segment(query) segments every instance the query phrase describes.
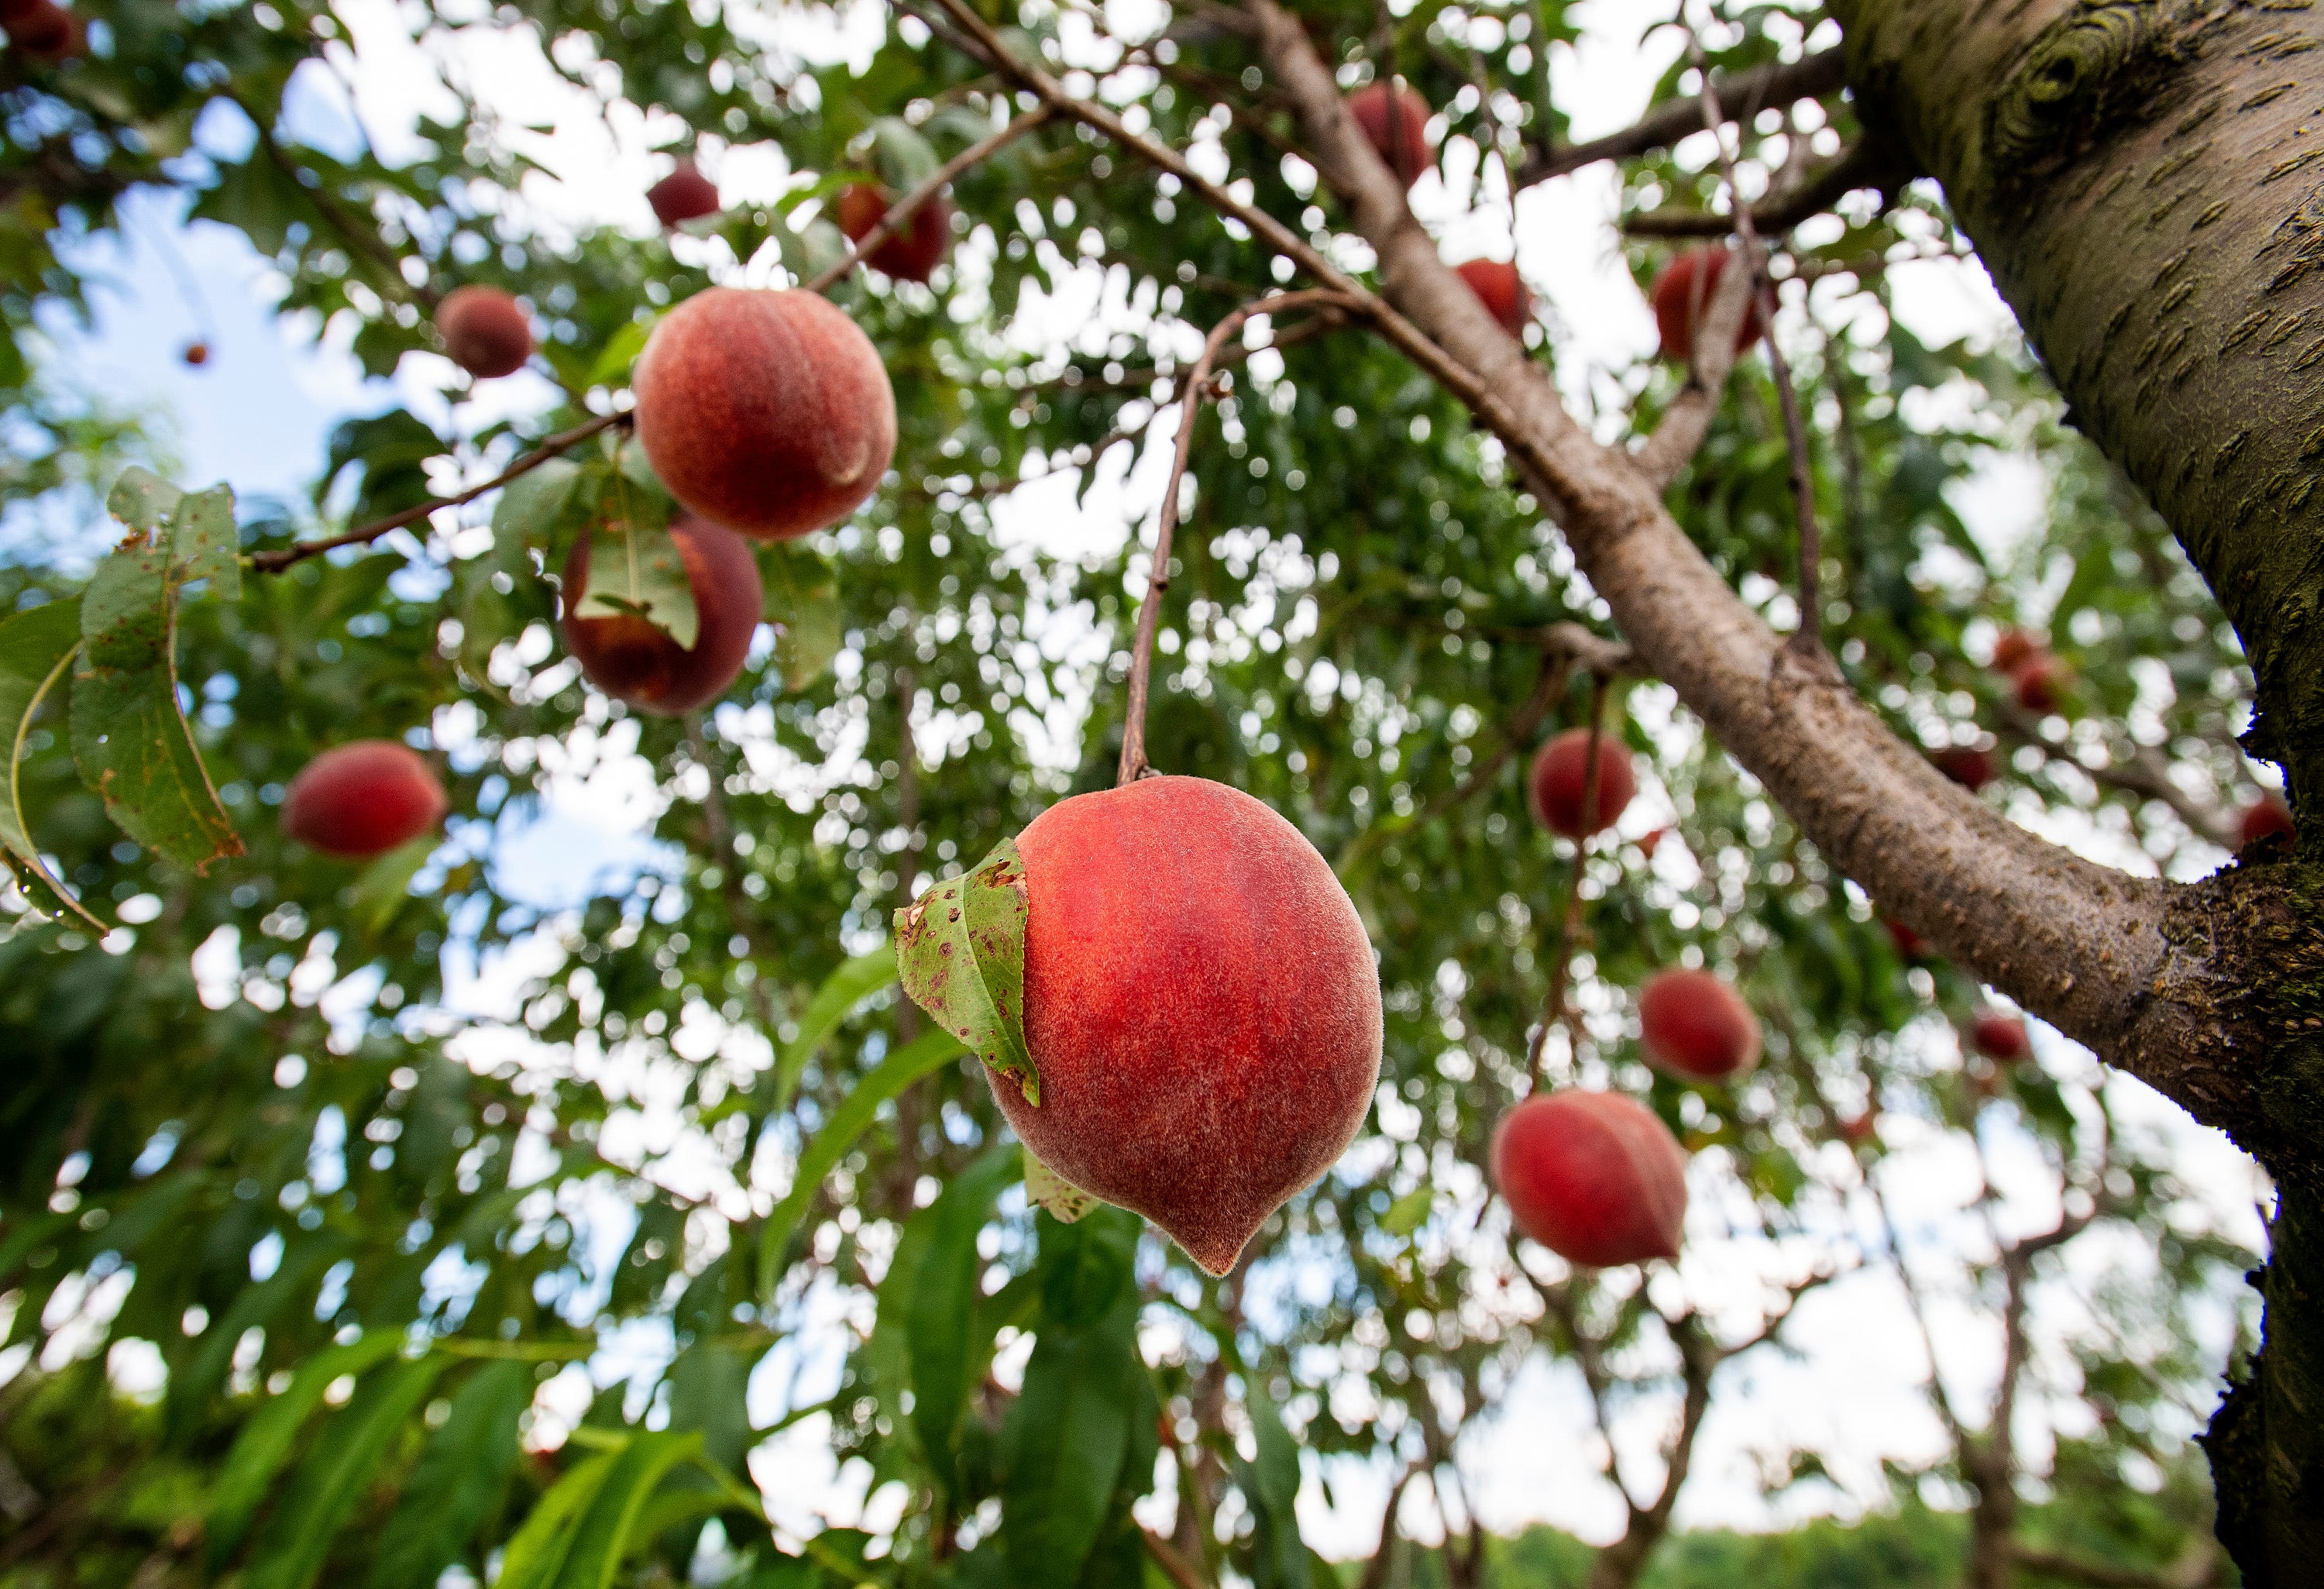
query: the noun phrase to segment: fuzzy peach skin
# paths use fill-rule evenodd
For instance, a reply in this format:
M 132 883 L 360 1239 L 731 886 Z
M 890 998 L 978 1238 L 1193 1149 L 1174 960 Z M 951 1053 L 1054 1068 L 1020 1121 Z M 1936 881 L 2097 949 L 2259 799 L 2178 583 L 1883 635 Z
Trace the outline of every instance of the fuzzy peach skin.
M 1580 839 L 1613 826 L 1636 795 L 1637 782 L 1630 753 L 1618 734 L 1607 731 L 1599 736 L 1597 791 L 1585 815 L 1591 730 L 1582 726 L 1561 733 L 1544 744 L 1532 763 L 1528 781 L 1536 820 L 1554 833 L 1568 838 Z
M 410 747 L 392 740 L 365 740 L 348 743 L 320 753 L 294 777 L 283 795 L 281 828 L 288 837 L 329 855 L 352 858 L 376 855 L 396 847 L 438 825 L 449 804 L 431 763 Z
M 580 664 L 585 676 L 603 692 L 651 714 L 678 715 L 696 708 L 722 695 L 742 668 L 763 609 L 763 587 L 755 558 L 747 543 L 731 531 L 699 519 L 680 516 L 669 526 L 696 605 L 698 630 L 693 648 L 681 647 L 669 633 L 645 619 L 626 614 L 576 617 L 572 610 L 587 588 L 593 537 L 585 532 L 571 550 L 563 577 L 564 610 L 561 625 L 567 651 Z
M 1649 1108 L 1625 1095 L 1572 1090 L 1530 1097 L 1504 1115 L 1494 1134 L 1489 1156 L 1493 1178 L 1521 1232 L 1575 1264 L 1600 1268 L 1678 1256 L 1687 1201 L 1684 1153 L 1668 1129 Z
M 1707 970 L 1675 968 L 1656 972 L 1643 983 L 1638 999 L 1643 1047 L 1649 1060 L 1667 1071 L 1695 1080 L 1719 1080 L 1738 1074 L 1756 1063 L 1761 1049 L 1760 1024 L 1755 1012 L 1730 984 Z
M 898 434 L 893 393 L 876 348 L 845 314 L 816 293 L 713 287 L 681 302 L 658 323 L 634 368 L 636 436 L 652 467 L 672 495 L 694 513 L 741 533 L 769 540 L 801 536 L 844 518 L 873 493 L 890 460 Z
M 449 358 L 477 378 L 497 378 L 512 374 L 528 362 L 533 347 L 530 319 L 516 300 L 504 291 L 489 286 L 471 285 L 455 289 L 441 300 L 433 320 Z
M 1029 885 L 1024 977 L 1028 1044 L 1040 1076 L 1041 1104 L 1030 1106 L 1014 1079 L 987 1074 L 1001 1108 L 1030 1151 L 1076 1186 L 1150 1218 L 1210 1273 L 1226 1274 L 1268 1215 L 1331 1168 L 1360 1128 L 1377 1083 L 1383 1045 L 1382 1009 L 1373 952 L 1351 901 L 1323 858 L 1292 825 L 1259 800 L 1215 781 L 1164 775 L 1065 800 L 1040 815 L 1017 839 Z

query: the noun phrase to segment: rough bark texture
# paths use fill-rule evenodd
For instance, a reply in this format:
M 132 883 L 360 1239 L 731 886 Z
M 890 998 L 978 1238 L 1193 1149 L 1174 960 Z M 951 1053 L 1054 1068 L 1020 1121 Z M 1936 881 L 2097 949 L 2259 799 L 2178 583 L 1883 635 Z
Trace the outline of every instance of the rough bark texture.
M 2324 635 L 2317 623 L 2324 494 L 2324 14 L 2309 0 L 1840 0 L 1859 106 L 1933 173 L 2070 402 L 2074 420 L 2151 495 L 2234 621 L 2255 671 L 2259 710 L 2247 744 L 2284 767 L 2296 809 L 2324 808 Z M 2324 1547 L 2324 954 L 2318 946 L 2318 839 L 2310 837 L 2301 862 L 2231 873 L 2170 896 L 2155 1002 L 2172 1019 L 2148 1021 L 2120 1061 L 2144 1075 L 2175 1049 L 2234 1051 L 2251 1088 L 2238 1104 L 2196 1113 L 2227 1125 L 2282 1181 L 2265 1295 L 2267 1348 L 2220 1412 L 2209 1440 L 2219 1491 L 2221 1535 L 2253 1584 L 2313 1582 Z M 1960 95 L 1962 82 L 1995 84 L 1988 96 Z

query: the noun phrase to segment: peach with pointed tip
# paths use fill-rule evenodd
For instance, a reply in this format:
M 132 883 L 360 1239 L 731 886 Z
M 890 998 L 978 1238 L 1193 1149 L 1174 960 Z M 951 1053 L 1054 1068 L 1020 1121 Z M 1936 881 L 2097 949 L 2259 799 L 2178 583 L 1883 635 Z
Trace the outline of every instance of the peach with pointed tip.
M 1698 315 L 1708 314 L 1708 306 L 1729 263 L 1729 253 L 1724 246 L 1713 245 L 1690 250 L 1676 256 L 1656 280 L 1650 296 L 1663 358 L 1684 362 L 1692 360 Z M 1758 303 L 1748 303 L 1735 337 L 1734 351 L 1739 355 L 1758 340 L 1763 331 Z
M 648 188 L 645 197 L 658 221 L 665 228 L 674 228 L 689 221 L 717 214 L 721 208 L 716 185 L 705 176 L 691 160 L 680 159 L 669 173 Z
M 872 344 L 844 312 L 814 292 L 712 287 L 682 301 L 658 323 L 634 368 L 635 434 L 649 461 L 671 495 L 694 513 L 744 535 L 778 540 L 805 535 L 847 516 L 873 493 L 891 458 L 897 437 L 896 406 L 887 374 Z
M 1684 1152 L 1665 1124 L 1646 1106 L 1628 1095 L 1572 1089 L 1527 1098 L 1504 1116 L 1494 1132 L 1489 1155 L 1493 1178 L 1520 1232 L 1576 1265 L 1602 1268 L 1678 1256 L 1687 1200 Z
M 1502 328 L 1513 337 L 1519 337 L 1532 312 L 1530 295 L 1514 263 L 1475 259 L 1452 267 Z
M 1253 797 L 1205 779 L 1161 776 L 1059 801 L 1018 836 L 1028 883 L 1024 993 L 1028 1048 L 1040 1076 L 1040 1104 L 1028 1104 L 1015 1079 L 989 1074 L 996 1099 L 1029 1151 L 1074 1185 L 1151 1219 L 1210 1273 L 1225 1274 L 1268 1216 L 1326 1171 L 1351 1141 L 1370 1106 L 1383 1049 L 1383 1014 L 1373 952 L 1352 903 L 1323 859 L 1293 825 Z
M 1427 101 L 1408 88 L 1396 90 L 1395 104 L 1397 120 L 1393 129 L 1395 143 L 1391 145 L 1390 86 L 1386 81 L 1374 81 L 1348 97 L 1347 106 L 1369 143 L 1408 190 L 1434 162 L 1426 128 L 1431 112 Z
M 321 752 L 293 778 L 284 794 L 280 825 L 286 836 L 331 855 L 355 858 L 373 856 L 395 848 L 436 827 L 447 813 L 449 804 L 433 767 L 421 754 L 398 741 L 375 739 L 353 742 Z
M 498 378 L 516 372 L 530 359 L 533 346 L 530 319 L 513 296 L 496 287 L 472 284 L 455 289 L 441 300 L 433 317 L 435 326 L 450 360 L 476 378 Z
M 755 558 L 746 542 L 733 532 L 698 519 L 682 516 L 669 526 L 695 600 L 698 623 L 694 646 L 687 648 L 645 617 L 625 613 L 577 617 L 574 610 L 588 585 L 593 537 L 584 532 L 569 554 L 563 582 L 565 606 L 561 625 L 567 651 L 580 663 L 584 675 L 603 692 L 648 713 L 667 716 L 690 711 L 722 695 L 742 668 L 762 612 L 763 588 Z
M 1618 735 L 1608 731 L 1598 736 L 1596 799 L 1588 800 L 1585 811 L 1592 734 L 1588 727 L 1578 727 L 1558 734 L 1542 745 L 1532 764 L 1529 778 L 1531 801 L 1536 821 L 1557 836 L 1578 840 L 1613 826 L 1635 796 L 1637 785 L 1630 754 Z
M 1720 1080 L 1748 1070 L 1760 1056 L 1761 1038 L 1758 1018 L 1730 984 L 1708 970 L 1673 967 L 1653 974 L 1642 985 L 1638 997 L 1642 1046 L 1649 1060 L 1662 1068 L 1693 1080 Z
M 899 228 L 871 252 L 866 262 L 890 277 L 926 284 L 949 245 L 951 207 L 941 193 L 923 203 Z M 885 219 L 890 208 L 889 199 L 876 184 L 858 182 L 842 190 L 835 202 L 837 223 L 851 243 L 860 243 Z

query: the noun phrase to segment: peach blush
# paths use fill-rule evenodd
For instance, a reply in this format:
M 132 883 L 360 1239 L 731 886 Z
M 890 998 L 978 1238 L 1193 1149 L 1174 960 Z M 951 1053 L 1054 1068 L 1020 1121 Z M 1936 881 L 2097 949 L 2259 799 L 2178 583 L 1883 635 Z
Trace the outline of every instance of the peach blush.
M 1684 1152 L 1665 1124 L 1647 1106 L 1624 1095 L 1573 1090 L 1529 1097 L 1509 1112 L 1497 1126 L 1489 1150 L 1492 1177 L 1521 1233 L 1575 1264 L 1599 1269 L 1678 1256 L 1687 1199 Z
M 326 854 L 355 859 L 390 851 L 438 826 L 448 809 L 448 802 L 432 765 L 417 752 L 397 741 L 374 739 L 348 743 L 320 753 L 292 779 L 282 799 L 281 827 L 286 836 Z

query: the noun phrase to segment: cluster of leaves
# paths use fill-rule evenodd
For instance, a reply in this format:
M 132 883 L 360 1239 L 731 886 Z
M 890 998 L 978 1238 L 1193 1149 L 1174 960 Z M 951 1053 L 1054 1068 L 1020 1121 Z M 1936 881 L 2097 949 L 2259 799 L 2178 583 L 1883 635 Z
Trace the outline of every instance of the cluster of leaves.
M 44 919 L 38 879 L 0 927 L 0 1307 L 36 1360 L 7 1390 L 2 1441 L 40 1499 L 0 1533 L 0 1571 L 32 1563 L 46 1584 L 240 1572 L 273 1589 L 323 1580 L 425 1584 L 448 1566 L 506 1586 L 648 1581 L 702 1569 L 773 1584 L 1121 1583 L 1231 1568 L 1268 1589 L 1324 1582 L 1294 1519 L 1303 1451 L 1449 1476 L 1472 1420 L 1543 1351 L 1595 1355 L 1639 1397 L 1663 1395 L 1688 1315 L 1633 1278 L 1572 1275 L 1509 1240 L 1479 1169 L 1493 1122 L 1528 1086 L 1527 1035 L 1554 966 L 1576 965 L 1575 1030 L 1551 1043 L 1552 1077 L 1648 1097 L 1695 1153 L 1742 1234 L 1843 1263 L 1824 1216 L 1858 1186 L 1878 1142 L 1840 1140 L 1843 1122 L 2032 1136 L 2062 1176 L 2081 1152 L 2076 1111 L 2046 1071 L 1977 1069 L 1950 1042 L 1979 990 L 1944 964 L 1910 964 L 1665 687 L 1621 689 L 1609 712 L 1654 777 L 1640 818 L 1583 855 L 1537 831 L 1526 809 L 1526 702 L 1551 685 L 1548 719 L 1584 720 L 1591 688 L 1545 652 L 1549 624 L 1601 620 L 1554 533 L 1455 402 L 1378 342 L 1280 326 L 1198 430 L 1148 753 L 1251 790 L 1338 863 L 1381 956 L 1388 1056 L 1373 1122 L 1345 1163 L 1262 1232 L 1253 1263 L 1224 1283 L 1109 1210 L 1069 1226 L 1010 1189 L 1025 1173 L 977 1070 L 895 993 L 881 938 L 924 873 L 952 875 L 989 854 L 1047 803 L 1111 780 L 1132 592 L 1145 587 L 1137 543 L 1068 560 L 1028 546 L 1006 505 L 1086 493 L 1168 402 L 1192 336 L 1267 288 L 1273 266 L 1242 232 L 1117 150 L 1045 129 L 956 183 L 955 256 L 931 289 L 858 274 L 834 296 L 874 338 L 899 411 L 898 476 L 854 522 L 763 559 L 778 630 L 705 720 L 633 717 L 556 656 L 547 577 L 582 532 L 622 525 L 641 554 L 601 594 L 682 630 L 687 604 L 650 577 L 666 506 L 610 433 L 480 505 L 277 575 L 241 568 L 300 537 L 408 510 L 608 411 L 658 309 L 716 278 L 799 274 L 833 249 L 816 208 L 849 171 L 897 183 L 999 125 L 1006 88 L 918 21 L 891 21 L 868 60 L 816 64 L 761 38 L 754 13 L 521 5 L 425 16 L 440 45 L 465 24 L 532 32 L 575 84 L 682 123 L 712 161 L 723 146 L 776 141 L 799 176 L 776 201 L 669 237 L 551 225 L 528 208 L 514 131 L 455 83 L 430 154 L 405 167 L 308 148 L 283 130 L 285 88 L 354 31 L 330 6 L 111 7 L 88 59 L 4 83 L 1 302 L 21 362 L 35 307 L 82 295 L 53 237 L 115 226 L 130 185 L 171 187 L 261 252 L 374 373 L 426 350 L 429 297 L 457 282 L 522 292 L 560 405 L 527 420 L 451 433 L 401 410 L 349 422 L 308 517 L 235 522 L 225 496 L 142 480 L 118 499 L 134 539 L 82 580 L 60 559 L 0 568 L 11 756 L 4 835 L 102 924 Z M 1879 274 L 1830 277 L 1787 334 L 1810 398 L 1835 651 L 1866 696 L 1930 744 L 2004 728 L 1995 682 L 1969 660 L 1987 626 L 2051 627 L 2087 691 L 2085 715 L 2025 726 L 2005 796 L 2135 831 L 2161 865 L 2204 854 L 2180 819 L 2087 771 L 2113 747 L 2163 748 L 2224 791 L 2240 683 L 2215 612 L 2152 520 L 2127 510 L 2011 351 L 1836 335 L 1851 319 L 1886 321 Z M 1131 59 L 1078 12 L 1027 6 L 1011 42 L 1060 63 L 1115 65 L 1105 92 L 1247 179 L 1251 202 L 1330 243 L 1311 172 L 1254 75 L 1247 42 L 1186 20 Z M 1521 7 L 1306 8 L 1352 80 L 1392 65 L 1448 108 L 1447 132 L 1501 161 L 1565 128 L 1546 88 L 1551 47 L 1572 35 L 1557 0 Z M 357 871 L 287 844 L 272 818 L 284 784 L 317 749 L 367 734 L 438 753 L 458 814 L 441 842 Z M 1780 617 L 1794 550 L 1774 395 L 1748 368 L 1673 503 L 1748 597 Z M 1650 969 L 1699 958 L 1734 974 L 1770 1027 L 1768 1063 L 1735 1086 L 1681 1085 L 1637 1059 L 1628 994 Z M 551 897 L 507 858 L 559 783 L 617 761 L 651 769 L 657 847 Z M 760 1440 L 813 1418 L 904 1516 L 879 1532 L 769 1538 L 745 1457 Z M 2080 1366 L 2108 1429 L 2074 1456 L 2076 1483 L 2110 1492 L 2173 1456 L 2159 1409 L 2206 1368 L 2171 1350 L 2095 1341 Z M 2005 447 L 2030 448 L 2056 485 L 2052 511 L 1999 558 L 1968 534 L 1951 495 Z M 1857 261 L 1950 235 L 1927 201 L 1852 217 L 1800 263 Z M 829 1393 L 768 1412 L 746 1392 L 760 1364 L 856 1326 Z M 1059 346 L 1028 346 L 1018 328 L 1057 296 L 1104 278 L 1102 312 Z M 1649 155 L 1628 171 L 1636 208 L 1706 203 L 1715 180 Z M 2180 1242 L 2162 1271 L 2163 1318 L 2236 1261 L 2215 1243 Z M 1745 66 L 1797 39 L 1801 18 L 1754 8 L 1720 60 Z M 2167 1234 L 2180 1189 L 2132 1173 L 2118 1218 Z M 1158 1547 L 1129 1510 L 1174 1474 L 1179 1525 Z M 238 161 L 193 136 L 223 101 L 255 134 Z M 1679 389 L 1642 366 L 1622 378 L 1643 426 Z M 641 1330 L 663 1345 L 635 1383 L 605 1348 Z M 1563 890 L 1579 889 L 1583 937 L 1563 930 Z

